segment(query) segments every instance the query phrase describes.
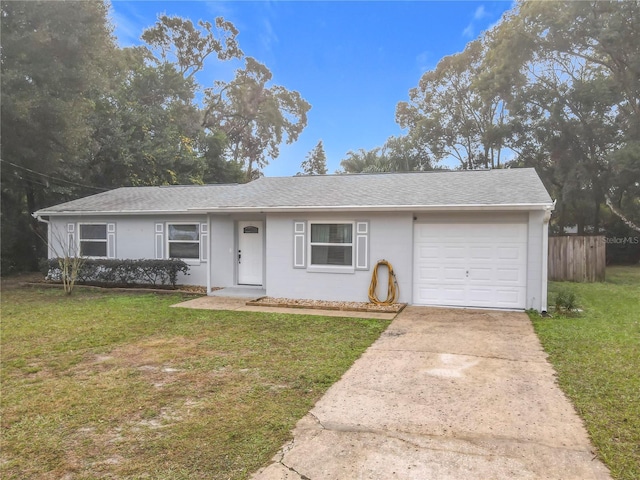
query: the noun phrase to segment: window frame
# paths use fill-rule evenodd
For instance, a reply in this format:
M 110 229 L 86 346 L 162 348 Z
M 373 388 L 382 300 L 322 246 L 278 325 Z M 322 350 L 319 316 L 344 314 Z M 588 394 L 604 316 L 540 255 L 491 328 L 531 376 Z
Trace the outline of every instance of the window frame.
M 166 254 L 166 258 L 170 259 L 174 258 L 192 264 L 198 264 L 201 262 L 202 250 L 202 228 L 200 222 L 166 222 L 165 226 L 166 230 L 166 238 L 165 242 Z M 170 240 L 170 227 L 176 225 L 187 225 L 196 226 L 197 228 L 198 240 Z M 198 253 L 196 257 L 170 257 L 170 247 L 172 243 L 179 243 L 190 244 L 197 243 L 198 247 Z
M 82 222 L 77 224 L 77 253 L 79 257 L 88 258 L 104 259 L 109 258 L 109 249 L 108 240 L 109 234 L 108 227 L 108 223 L 104 222 Z M 105 231 L 105 235 L 104 239 L 82 239 L 82 227 L 86 225 L 88 226 L 95 225 L 104 226 Z M 82 250 L 82 242 L 99 243 L 104 243 L 105 249 L 105 255 L 83 255 Z
M 355 264 L 356 246 L 355 237 L 356 233 L 355 228 L 355 221 L 343 220 L 309 220 L 308 225 L 307 256 L 308 260 L 307 271 L 314 272 L 341 273 L 353 273 L 355 270 Z M 351 265 L 313 264 L 312 248 L 315 246 L 340 246 L 345 247 L 347 246 L 351 248 Z M 347 243 L 312 242 L 312 235 L 313 225 L 351 225 L 351 242 Z

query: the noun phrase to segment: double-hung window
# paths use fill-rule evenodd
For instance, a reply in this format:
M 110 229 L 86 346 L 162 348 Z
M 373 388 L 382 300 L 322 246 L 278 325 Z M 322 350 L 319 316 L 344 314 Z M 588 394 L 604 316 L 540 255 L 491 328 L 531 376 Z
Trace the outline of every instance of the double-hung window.
M 310 262 L 311 266 L 353 267 L 353 223 L 310 223 Z
M 191 259 L 200 259 L 200 224 L 168 224 L 168 235 L 167 239 L 168 245 L 168 258 Z
M 79 224 L 79 248 L 81 256 L 94 257 L 107 257 L 107 224 Z

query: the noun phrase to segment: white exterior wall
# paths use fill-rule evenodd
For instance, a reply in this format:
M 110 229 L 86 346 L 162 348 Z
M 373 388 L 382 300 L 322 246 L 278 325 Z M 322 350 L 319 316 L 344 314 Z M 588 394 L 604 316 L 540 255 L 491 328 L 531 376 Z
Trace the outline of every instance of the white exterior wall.
M 76 224 L 75 238 L 77 243 L 77 223 L 115 223 L 116 258 L 138 259 L 155 258 L 155 223 L 163 223 L 165 236 L 167 223 L 176 222 L 210 223 L 208 244 L 200 247 L 209 249 L 209 261 L 189 260 L 191 274 L 179 279 L 179 283 L 207 286 L 207 268 L 211 269 L 211 287 L 228 287 L 236 284 L 237 220 L 265 220 L 264 254 L 264 284 L 268 296 L 307 299 L 368 302 L 368 291 L 374 267 L 378 260 L 386 259 L 393 265 L 400 291 L 400 302 L 413 303 L 413 256 L 414 222 L 457 223 L 522 223 L 527 225 L 527 280 L 526 309 L 547 310 L 546 277 L 547 247 L 547 225 L 544 211 L 524 212 L 411 213 L 403 212 L 375 213 L 277 213 L 265 215 L 219 215 L 129 216 L 51 217 L 49 231 L 49 258 L 53 257 L 65 250 L 67 234 L 67 223 Z M 311 272 L 306 268 L 294 268 L 294 221 L 306 221 L 306 250 L 309 242 L 309 221 L 367 221 L 369 226 L 368 239 L 369 269 L 344 273 Z M 378 297 L 385 298 L 387 285 L 386 267 L 379 270 Z M 166 236 L 163 251 L 166 258 Z M 308 264 L 308 249 L 304 253 Z
M 529 212 L 528 223 L 528 277 L 527 300 L 526 308 L 541 311 L 547 311 L 547 247 L 548 225 L 545 221 L 545 211 L 533 211 Z
M 368 291 L 374 267 L 378 260 L 385 259 L 392 263 L 400 289 L 400 302 L 409 302 L 412 288 L 412 215 L 408 213 L 357 213 L 353 214 L 337 213 L 318 214 L 302 212 L 298 214 L 267 214 L 266 239 L 266 291 L 268 296 L 304 299 L 368 302 Z M 294 221 L 307 221 L 306 249 L 308 249 L 309 236 L 308 220 L 323 221 L 369 221 L 369 269 L 343 273 L 312 272 L 304 268 L 294 268 Z M 381 268 L 379 272 L 378 285 L 378 296 L 385 299 L 387 290 L 387 281 L 386 268 Z M 306 256 L 308 265 L 308 251 Z
M 155 259 L 155 223 L 164 223 L 163 234 L 163 254 L 166 259 L 166 223 L 207 223 L 206 216 L 185 215 L 163 216 L 115 216 L 51 217 L 49 226 L 50 234 L 49 258 L 55 257 L 57 253 L 65 251 L 67 234 L 67 224 L 75 223 L 75 241 L 78 242 L 78 223 L 115 223 L 115 237 L 116 241 L 115 252 L 115 257 L 121 259 Z M 188 285 L 206 285 L 206 274 L 207 262 L 194 259 L 184 260 L 190 266 L 189 275 L 178 277 L 178 283 Z M 60 245 L 60 239 L 65 245 Z M 200 248 L 206 248 L 202 244 Z
M 236 256 L 235 251 L 235 220 L 228 216 L 221 216 L 211 215 L 211 230 L 210 234 L 211 248 L 211 287 L 226 287 L 233 286 L 235 282 Z

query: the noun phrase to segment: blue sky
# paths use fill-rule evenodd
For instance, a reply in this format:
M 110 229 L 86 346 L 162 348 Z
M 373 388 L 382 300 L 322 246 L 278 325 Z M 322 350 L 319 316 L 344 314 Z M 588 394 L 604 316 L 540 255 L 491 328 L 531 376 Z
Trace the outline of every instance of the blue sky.
M 158 14 L 178 15 L 196 21 L 200 19 L 212 21 L 219 15 L 233 22 L 240 32 L 238 38 L 242 50 L 267 66 L 273 74 L 273 83 L 298 92 L 313 106 L 308 115 L 308 125 L 295 144 L 282 146 L 279 157 L 263 170 L 266 176 L 290 176 L 299 171 L 301 162 L 321 138 L 324 145 L 329 173 L 333 173 L 349 150 L 370 149 L 383 144 L 389 136 L 403 133 L 395 121 L 395 108 L 398 101 L 408 100 L 408 90 L 417 85 L 421 75 L 435 66 L 442 57 L 464 50 L 465 44 L 498 21 L 504 12 L 511 8 L 512 2 L 347 1 L 279 1 L 261 2 L 187 1 L 116 1 L 112 2 L 111 20 L 120 46 L 138 45 L 142 31 L 155 23 Z M 213 59 L 197 77 L 201 85 L 208 87 L 217 79 L 230 80 L 239 63 L 229 62 L 221 63 Z

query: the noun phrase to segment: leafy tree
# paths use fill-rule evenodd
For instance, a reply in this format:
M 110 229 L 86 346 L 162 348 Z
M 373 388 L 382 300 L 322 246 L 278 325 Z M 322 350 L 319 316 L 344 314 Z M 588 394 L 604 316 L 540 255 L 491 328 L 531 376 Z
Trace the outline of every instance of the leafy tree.
M 202 133 L 200 112 L 194 102 L 195 84 L 191 78 L 186 78 L 170 63 L 152 64 L 147 50 L 143 48 L 129 48 L 116 52 L 115 59 L 114 87 L 96 101 L 96 108 L 92 116 L 94 131 L 92 148 L 86 160 L 91 181 L 95 184 L 111 188 L 127 185 L 149 185 L 201 183 L 205 167 L 205 159 L 198 149 L 198 141 Z
M 356 151 L 351 151 L 347 152 L 347 156 L 341 161 L 340 165 L 345 173 L 362 173 L 383 172 L 390 171 L 389 168 L 390 168 L 380 154 L 381 149 L 378 147 L 371 150 L 360 149 Z
M 369 151 L 362 149 L 355 151 L 349 151 L 346 158 L 341 161 L 341 166 L 345 173 L 365 173 L 421 171 L 432 170 L 429 152 L 419 139 L 411 135 L 397 137 L 390 137 L 382 147 L 377 147 Z
M 142 33 L 148 47 L 118 49 L 114 43 L 107 18 L 108 4 L 98 0 L 82 2 L 2 2 L 2 144 L 2 273 L 15 269 L 37 268 L 37 258 L 45 253 L 33 230 L 41 227 L 29 214 L 39 208 L 122 185 L 146 185 L 211 182 L 216 183 L 245 181 L 260 175 L 259 167 L 266 164 L 266 156 L 276 158 L 280 141 L 294 141 L 305 126 L 309 105 L 297 93 L 278 86 L 266 86 L 272 75 L 264 66 L 250 58 L 229 85 L 216 83 L 218 104 L 207 103 L 204 111 L 197 101 L 202 90 L 195 77 L 212 58 L 222 61 L 244 58 L 236 39 L 238 32 L 232 23 L 218 17 L 214 24 L 161 15 L 156 25 Z M 241 114 L 244 122 L 241 128 L 226 128 Z M 218 124 L 211 119 L 218 114 Z
M 224 155 L 226 148 L 226 138 L 222 132 L 208 133 L 202 132 L 199 142 L 199 149 L 202 154 L 205 165 L 205 169 L 203 175 L 203 181 L 205 184 L 220 183 L 242 183 L 246 181 L 246 178 L 242 163 L 227 160 Z
M 540 171 L 547 184 L 559 189 L 560 225 L 565 225 L 565 214 L 582 229 L 585 224 L 597 230 L 600 224 L 601 206 L 605 204 L 631 228 L 640 222 L 640 199 L 637 188 L 639 183 L 640 119 L 640 10 L 638 2 L 595 1 L 591 2 L 521 2 L 490 35 L 491 45 L 486 60 L 483 76 L 492 80 L 512 111 L 518 110 L 520 138 L 519 142 L 525 154 L 521 160 L 531 163 L 533 157 L 546 157 L 550 160 L 540 165 Z
M 214 53 L 219 60 L 223 61 L 244 56 L 236 38 L 239 32 L 233 24 L 222 17 L 215 18 L 215 27 L 209 22 L 200 20 L 197 27 L 189 20 L 174 16 L 160 15 L 156 24 L 143 32 L 142 39 L 158 54 L 157 63 L 170 63 L 176 65 L 179 73 L 189 79 L 204 67 L 205 59 Z
M 221 131 L 226 135 L 231 162 L 243 162 L 246 166 L 246 179 L 252 180 L 255 173 L 268 164 L 268 157 L 273 159 L 278 157 L 280 144 L 284 141 L 288 144 L 295 142 L 307 123 L 307 112 L 312 106 L 303 99 L 299 93 L 277 85 L 268 87 L 267 83 L 273 78 L 268 68 L 251 57 L 246 57 L 244 68 L 237 70 L 234 79 L 227 83 L 216 80 L 214 87 L 205 89 L 205 108 L 203 126 L 212 131 Z
M 409 91 L 410 102 L 399 102 L 396 111 L 396 119 L 402 128 L 409 128 L 411 136 L 421 138 L 437 162 L 446 158 L 456 158 L 464 169 L 500 167 L 502 154 L 509 136 L 508 114 L 503 101 L 491 87 L 490 83 L 481 84 L 476 81 L 482 70 L 482 59 L 485 53 L 486 46 L 480 39 L 468 44 L 463 52 L 443 58 L 434 70 L 425 73 L 417 86 Z
M 108 63 L 115 48 L 107 18 L 107 6 L 101 2 L 3 2 L 1 6 L 1 70 L 2 107 L 1 124 L 3 136 L 1 145 L 2 165 L 2 259 L 3 272 L 26 267 L 37 268 L 37 257 L 42 251 L 39 240 L 30 231 L 39 225 L 28 215 L 38 208 L 70 198 L 75 194 L 97 192 L 86 185 L 80 165 L 90 145 L 92 131 L 88 119 L 93 109 L 95 94 L 106 87 L 109 75 Z
M 396 172 L 426 171 L 434 169 L 431 162 L 431 156 L 428 147 L 423 140 L 417 136 L 409 134 L 397 137 L 392 136 L 388 138 L 381 150 L 381 155 L 390 169 L 387 171 Z
M 301 163 L 302 172 L 299 172 L 298 175 L 324 175 L 327 173 L 326 160 L 326 155 L 324 151 L 322 140 L 321 139 L 311 152 L 310 151 L 305 160 Z
M 225 154 L 232 165 L 244 164 L 246 173 L 246 180 L 251 180 L 260 175 L 259 170 L 268 164 L 268 158 L 275 159 L 279 154 L 279 147 L 282 142 L 293 143 L 307 124 L 307 113 L 311 106 L 295 91 L 290 91 L 281 86 L 266 86 L 273 76 L 267 67 L 250 57 L 244 57 L 236 38 L 238 32 L 234 25 L 220 17 L 216 19 L 215 27 L 207 22 L 200 21 L 197 28 L 190 20 L 162 15 L 154 27 L 144 31 L 143 38 L 149 45 L 158 64 L 169 63 L 177 66 L 177 70 L 188 80 L 203 68 L 205 60 L 214 53 L 219 60 L 244 59 L 244 67 L 238 69 L 234 78 L 231 82 L 215 81 L 213 86 L 204 89 L 204 108 L 202 126 L 213 135 L 224 133 L 226 140 Z

